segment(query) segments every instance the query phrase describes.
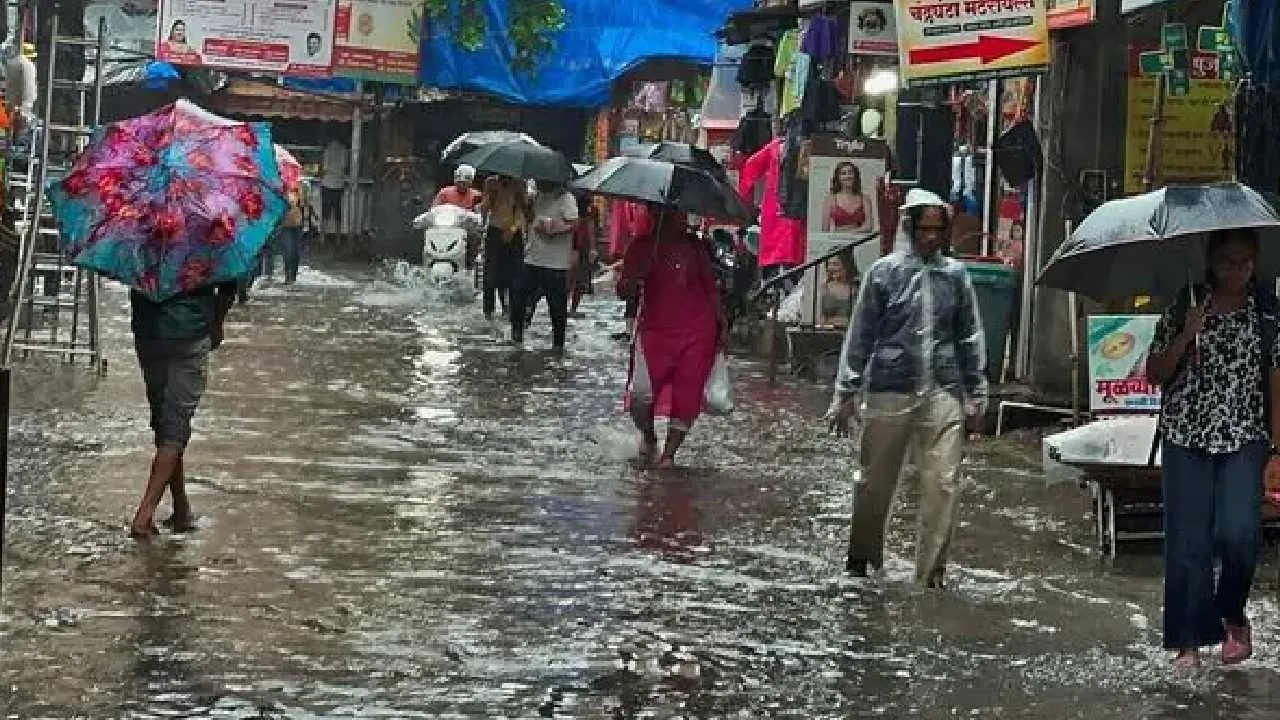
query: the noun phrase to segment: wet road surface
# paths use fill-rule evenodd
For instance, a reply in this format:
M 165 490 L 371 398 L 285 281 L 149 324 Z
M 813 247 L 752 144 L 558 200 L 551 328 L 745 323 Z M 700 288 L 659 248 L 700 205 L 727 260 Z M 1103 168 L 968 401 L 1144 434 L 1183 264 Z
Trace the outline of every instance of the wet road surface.
M 609 334 L 621 328 L 620 306 L 601 297 L 573 322 L 568 356 L 551 356 L 544 310 L 524 352 L 512 351 L 476 311 L 431 297 L 399 273 L 306 270 L 296 288 L 268 287 L 232 316 L 225 348 L 217 353 L 187 463 L 200 531 L 139 544 L 125 534 L 150 456 L 144 397 L 127 334 L 127 297 L 116 289 L 107 295 L 109 375 L 33 361 L 19 365 L 0 642 L 0 716 L 19 718 L 497 718 L 1187 718 L 1273 718 L 1280 715 L 1280 631 L 1275 550 L 1269 547 L 1251 610 L 1260 655 L 1237 670 L 1211 666 L 1191 678 L 1172 678 L 1159 643 L 1159 561 L 1152 547 L 1108 563 L 1093 549 L 1084 491 L 1043 485 L 1035 446 L 1007 440 L 974 447 L 948 591 L 923 593 L 910 584 L 911 497 L 893 522 L 889 564 L 883 578 L 857 581 L 840 577 L 849 508 L 850 446 L 818 432 L 825 391 L 790 382 L 771 388 L 750 363 L 735 364 L 739 408 L 732 418 L 708 418 L 690 439 L 682 472 L 666 476 L 638 473 L 625 462 L 618 402 L 626 355 Z

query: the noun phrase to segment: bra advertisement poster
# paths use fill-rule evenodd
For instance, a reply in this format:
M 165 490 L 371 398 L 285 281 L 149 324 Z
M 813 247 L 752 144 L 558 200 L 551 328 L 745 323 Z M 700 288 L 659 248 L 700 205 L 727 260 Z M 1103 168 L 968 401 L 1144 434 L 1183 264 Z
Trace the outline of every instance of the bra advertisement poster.
M 880 229 L 877 198 L 877 183 L 886 175 L 889 155 L 887 144 L 882 140 L 868 138 L 851 140 L 839 135 L 815 134 L 810 140 L 807 166 L 807 259 L 812 260 L 841 247 L 869 237 Z M 824 325 L 821 309 L 813 307 L 822 294 L 816 291 L 834 270 L 835 275 L 847 274 L 851 281 L 880 256 L 880 243 L 873 239 L 858 246 L 830 265 L 841 265 L 837 268 L 819 267 L 802 280 L 808 301 L 802 311 L 803 322 Z

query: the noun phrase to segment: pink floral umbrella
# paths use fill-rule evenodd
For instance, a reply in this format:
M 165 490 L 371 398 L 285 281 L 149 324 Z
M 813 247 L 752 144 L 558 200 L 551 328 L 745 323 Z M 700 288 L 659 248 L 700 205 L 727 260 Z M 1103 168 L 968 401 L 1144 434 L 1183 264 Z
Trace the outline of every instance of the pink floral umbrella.
M 184 100 L 153 113 L 112 124 L 100 131 L 64 179 L 49 186 L 49 197 L 61 229 L 62 249 L 74 263 L 116 279 L 158 301 L 201 287 L 246 277 L 254 267 L 255 258 L 285 213 L 284 185 L 268 126 L 260 123 L 241 123 L 221 118 Z

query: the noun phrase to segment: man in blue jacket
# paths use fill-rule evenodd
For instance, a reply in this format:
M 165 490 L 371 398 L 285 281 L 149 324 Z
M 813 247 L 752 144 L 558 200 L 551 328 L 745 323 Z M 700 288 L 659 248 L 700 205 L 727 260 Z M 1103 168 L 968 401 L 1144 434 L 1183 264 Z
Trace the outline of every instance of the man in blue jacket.
M 941 587 L 959 499 L 960 470 L 966 419 L 982 414 L 987 398 L 984 339 L 974 291 L 963 264 L 943 254 L 950 229 L 949 208 L 937 194 L 916 188 L 907 194 L 899 247 L 872 265 L 866 272 L 846 335 L 829 418 L 836 433 L 847 434 L 851 420 L 861 423 L 860 477 L 856 481 L 847 571 L 854 575 L 866 575 L 869 567 L 881 567 L 886 522 L 906 457 L 911 451 L 918 466 L 920 481 L 919 535 L 916 562 L 916 581 L 931 587 Z

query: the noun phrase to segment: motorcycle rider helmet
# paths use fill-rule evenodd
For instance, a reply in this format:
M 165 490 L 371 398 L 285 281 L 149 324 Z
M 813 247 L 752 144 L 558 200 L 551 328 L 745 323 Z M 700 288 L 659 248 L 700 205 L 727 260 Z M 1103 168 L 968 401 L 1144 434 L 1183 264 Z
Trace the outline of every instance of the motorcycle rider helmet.
M 475 168 L 470 165 L 462 164 L 456 168 L 454 175 L 455 182 L 473 182 L 476 174 Z

